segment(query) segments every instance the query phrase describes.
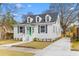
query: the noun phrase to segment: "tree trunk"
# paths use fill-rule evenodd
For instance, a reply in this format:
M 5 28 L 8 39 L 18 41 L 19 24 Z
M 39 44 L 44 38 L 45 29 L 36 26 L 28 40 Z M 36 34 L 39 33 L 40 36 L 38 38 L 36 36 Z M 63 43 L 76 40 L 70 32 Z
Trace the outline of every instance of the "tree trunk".
M 65 38 L 66 34 L 66 30 L 63 30 L 63 35 Z
M 66 26 L 63 26 L 63 35 L 65 38 L 66 34 Z

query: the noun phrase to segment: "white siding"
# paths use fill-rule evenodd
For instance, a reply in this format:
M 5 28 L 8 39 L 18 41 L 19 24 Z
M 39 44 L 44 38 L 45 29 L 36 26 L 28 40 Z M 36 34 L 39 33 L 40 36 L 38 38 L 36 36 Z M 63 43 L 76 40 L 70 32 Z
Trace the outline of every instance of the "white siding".
M 33 38 L 41 38 L 41 39 L 54 39 L 58 37 L 60 37 L 61 34 L 61 27 L 58 24 L 47 24 L 47 33 L 38 33 L 38 24 L 34 26 L 34 33 L 32 33 L 32 36 L 27 35 L 27 28 L 28 26 L 25 26 L 25 34 L 22 33 L 18 33 L 18 27 L 17 26 L 14 27 L 14 38 L 22 38 L 23 39 L 23 41 L 32 41 L 33 40 Z M 40 25 L 44 25 L 44 24 L 40 24 Z M 46 25 L 46 24 L 45 25 Z
M 14 29 L 14 38 L 19 38 L 19 39 L 23 38 L 24 33 L 23 35 L 23 33 L 18 33 L 18 26 L 15 26 Z
M 60 36 L 60 34 L 59 30 L 57 30 L 59 31 L 55 30 L 57 32 L 53 32 L 53 28 L 54 30 L 53 25 L 48 25 L 47 28 L 47 33 L 38 33 L 38 25 L 36 25 L 35 28 L 34 37 L 39 38 L 44 38 L 49 39 L 53 39 Z M 57 28 L 56 25 L 55 27 Z

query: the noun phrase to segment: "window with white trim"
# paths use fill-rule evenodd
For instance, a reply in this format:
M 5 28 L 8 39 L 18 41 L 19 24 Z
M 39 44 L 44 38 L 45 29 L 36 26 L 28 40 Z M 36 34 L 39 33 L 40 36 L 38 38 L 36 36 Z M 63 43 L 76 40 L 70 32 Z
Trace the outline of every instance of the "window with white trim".
M 30 17 L 27 17 L 27 23 L 30 23 Z
M 38 25 L 38 33 L 47 33 L 47 25 Z
M 40 22 L 41 21 L 41 17 L 40 16 L 36 16 L 36 22 Z
M 30 17 L 27 17 L 27 23 L 33 22 L 31 21 L 34 20 Z
M 23 26 L 18 26 L 18 33 L 25 33 L 25 27 Z
M 50 15 L 46 15 L 45 17 L 46 21 L 47 22 L 51 21 L 51 16 Z
M 45 26 L 41 26 L 41 33 L 45 33 Z

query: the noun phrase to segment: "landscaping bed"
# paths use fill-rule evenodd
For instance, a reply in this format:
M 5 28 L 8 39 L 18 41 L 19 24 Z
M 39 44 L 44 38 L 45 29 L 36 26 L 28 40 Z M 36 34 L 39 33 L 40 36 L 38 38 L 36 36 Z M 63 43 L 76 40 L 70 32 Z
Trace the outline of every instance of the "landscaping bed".
M 79 51 L 79 41 L 73 41 L 75 42 L 71 42 L 71 50 L 74 51 Z
M 62 36 L 59 37 L 54 39 L 44 39 L 34 38 L 33 41 L 38 42 L 54 42 L 62 38 Z
M 30 56 L 35 55 L 33 53 L 25 52 L 20 52 L 11 50 L 1 49 L 0 50 L 0 56 Z
M 22 41 L 16 40 L 0 40 L 0 45 L 4 44 L 8 44 L 20 42 Z

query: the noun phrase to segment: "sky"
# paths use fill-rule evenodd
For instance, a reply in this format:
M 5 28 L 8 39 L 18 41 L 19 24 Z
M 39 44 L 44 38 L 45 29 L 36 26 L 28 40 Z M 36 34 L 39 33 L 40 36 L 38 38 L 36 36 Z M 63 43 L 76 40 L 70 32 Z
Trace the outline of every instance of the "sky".
M 3 8 L 3 12 L 5 13 L 5 12 L 7 5 L 10 10 L 14 10 L 16 11 L 12 14 L 15 16 L 16 21 L 20 21 L 21 23 L 22 19 L 22 15 L 24 14 L 28 14 L 26 13 L 31 12 L 34 14 L 39 14 L 48 9 L 49 7 L 49 3 L 17 3 L 19 4 L 15 3 L 17 4 L 13 4 L 9 3 L 11 4 L 4 4 L 2 8 Z
M 2 14 L 5 14 L 6 12 L 9 9 L 10 11 L 13 11 L 11 12 L 13 16 L 14 15 L 14 19 L 19 22 L 22 22 L 23 21 L 22 15 L 27 15 L 27 13 L 32 12 L 33 14 L 41 14 L 43 12 L 49 9 L 50 4 L 49 3 L 5 3 L 1 5 L 1 8 L 0 9 L 2 8 Z M 70 10 L 74 10 L 74 9 L 77 9 L 77 7 L 76 6 L 77 4 L 74 4 L 70 6 Z M 69 5 L 68 4 L 64 4 L 64 7 L 67 9 L 66 7 L 68 7 Z M 59 8 L 58 7 L 60 6 L 58 5 L 58 7 L 56 9 L 58 11 Z M 57 6 L 57 4 L 53 4 L 54 6 Z M 78 7 L 78 10 L 79 10 L 79 7 Z M 14 12 L 13 12 L 14 11 Z

